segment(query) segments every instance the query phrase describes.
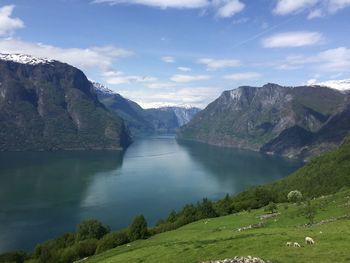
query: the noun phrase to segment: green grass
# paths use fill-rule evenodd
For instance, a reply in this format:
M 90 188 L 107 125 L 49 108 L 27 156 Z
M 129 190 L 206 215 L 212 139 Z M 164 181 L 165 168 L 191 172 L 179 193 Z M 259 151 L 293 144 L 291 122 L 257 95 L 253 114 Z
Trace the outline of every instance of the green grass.
M 257 216 L 266 213 L 261 209 L 254 210 L 212 219 L 198 221 L 175 230 L 154 236 L 147 240 L 141 240 L 121 246 L 91 258 L 87 262 L 91 263 L 96 262 L 114 263 L 121 262 L 169 262 L 199 262 L 211 259 L 222 259 L 230 257 L 251 255 L 270 260 L 275 263 L 280 262 L 286 263 L 291 262 L 325 263 L 330 262 L 350 262 L 350 219 L 341 219 L 318 226 L 306 227 L 301 226 L 306 223 L 306 219 L 302 217 L 298 211 L 301 206 L 290 204 L 286 210 L 284 204 L 279 204 L 278 209 L 281 214 L 275 218 L 263 220 L 267 224 L 263 228 L 247 230 L 238 232 L 238 228 L 262 221 Z M 316 217 L 316 222 L 349 214 L 350 209 L 347 205 L 350 201 L 350 190 L 346 190 L 324 198 L 319 198 L 313 201 L 321 206 Z M 304 242 L 305 236 L 311 236 L 317 243 L 313 246 L 306 246 Z M 286 241 L 298 242 L 303 246 L 300 248 L 286 247 Z

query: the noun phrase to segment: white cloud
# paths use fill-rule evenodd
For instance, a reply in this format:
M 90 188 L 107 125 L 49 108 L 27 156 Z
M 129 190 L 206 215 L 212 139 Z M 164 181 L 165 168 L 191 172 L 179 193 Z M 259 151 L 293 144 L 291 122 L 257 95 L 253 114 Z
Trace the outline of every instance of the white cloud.
M 206 58 L 202 58 L 197 61 L 197 63 L 202 64 L 207 66 L 207 70 L 210 71 L 214 71 L 218 69 L 233 67 L 237 67 L 241 65 L 240 61 L 235 59 L 216 59 Z
M 129 84 L 136 83 L 144 83 L 157 81 L 157 78 L 152 77 L 148 76 L 131 75 L 127 75 L 122 72 L 118 71 L 108 71 L 103 74 L 103 75 L 105 79 L 105 82 L 111 85 Z
M 316 18 L 322 17 L 323 15 L 322 10 L 320 9 L 314 9 L 316 10 L 312 10 L 309 14 L 307 18 L 310 20 Z
M 160 8 L 163 9 L 171 8 L 184 9 L 191 9 L 204 8 L 208 6 L 209 5 L 209 1 L 205 0 L 94 0 L 93 3 L 106 3 L 111 5 L 124 4 L 134 4 L 143 5 Z
M 0 36 L 5 36 L 12 35 L 15 30 L 24 27 L 24 24 L 22 20 L 18 18 L 12 18 L 11 16 L 15 7 L 14 5 L 7 5 L 0 8 Z
M 289 32 L 276 34 L 271 36 L 264 39 L 263 39 L 262 43 L 263 47 L 267 48 L 286 47 L 298 47 L 314 45 L 320 43 L 323 39 L 323 37 L 321 33 L 317 32 L 305 32 L 302 31 L 298 32 Z
M 273 10 L 274 13 L 278 15 L 284 15 L 295 14 L 307 10 L 311 8 L 317 8 L 310 12 L 308 16 L 309 19 L 322 16 L 326 13 L 333 14 L 340 10 L 341 10 L 350 6 L 350 0 L 277 0 L 277 4 Z
M 284 15 L 298 12 L 303 10 L 316 4 L 319 0 L 277 0 L 277 4 L 273 11 L 276 14 L 280 15 Z
M 161 58 L 162 61 L 168 63 L 174 63 L 175 62 L 175 58 L 170 56 L 165 56 Z
M 350 72 L 350 49 L 345 47 L 337 47 L 339 48 L 329 49 L 318 53 L 318 54 L 311 56 L 296 55 L 287 57 L 282 66 L 278 67 L 281 69 L 291 69 L 296 68 L 294 69 L 300 68 L 306 65 L 310 65 L 316 70 L 326 72 L 335 72 L 339 73 L 346 72 Z
M 334 13 L 338 11 L 339 10 L 343 9 L 350 6 L 350 0 L 329 0 L 328 3 L 328 10 L 330 13 Z
M 306 83 L 306 85 L 311 86 L 312 85 L 316 85 L 317 81 L 317 79 L 309 79 Z
M 192 71 L 192 69 L 188 67 L 178 67 L 177 69 L 184 72 L 188 72 Z
M 152 89 L 166 89 L 176 87 L 176 84 L 172 82 L 152 82 L 154 83 L 149 83 L 145 84 L 146 87 Z
M 350 90 L 350 79 L 334 80 L 329 80 L 321 82 L 318 82 L 317 79 L 311 79 L 307 81 L 306 85 L 312 86 L 316 85 L 320 86 L 324 86 L 339 90 L 341 91 Z
M 230 0 L 228 1 L 224 1 L 224 3 L 219 9 L 218 7 L 217 13 L 216 11 L 217 16 L 225 18 L 231 17 L 236 14 L 242 11 L 245 7 L 245 5 L 238 0 Z
M 226 18 L 231 17 L 236 14 L 240 12 L 244 9 L 245 5 L 239 0 L 95 0 L 91 3 L 103 3 L 111 5 L 126 4 L 141 5 L 164 9 L 172 8 L 177 9 L 202 9 L 203 13 L 208 8 L 214 9 L 217 16 L 219 17 Z
M 22 53 L 39 57 L 43 57 L 57 60 L 68 63 L 81 69 L 96 68 L 104 69 L 104 70 L 111 67 L 114 59 L 130 56 L 134 53 L 128 50 L 112 46 L 81 48 L 64 48 L 38 43 L 27 42 L 16 39 L 0 39 L 0 51 L 3 53 Z
M 138 102 L 142 107 L 147 108 L 151 108 L 165 106 L 178 106 L 189 105 L 201 108 L 204 108 L 209 103 L 218 97 L 222 91 L 222 88 L 218 87 L 195 87 L 190 86 L 166 91 L 161 91 L 157 90 L 152 93 L 148 90 L 126 90 L 123 92 L 123 96 Z
M 174 82 L 181 83 L 183 83 L 195 81 L 206 80 L 210 79 L 210 76 L 206 75 L 181 75 L 180 74 L 172 76 L 170 80 Z
M 261 78 L 262 75 L 260 73 L 254 72 L 243 72 L 241 73 L 237 73 L 223 76 L 225 77 L 223 78 L 229 80 L 242 81 L 253 80 Z

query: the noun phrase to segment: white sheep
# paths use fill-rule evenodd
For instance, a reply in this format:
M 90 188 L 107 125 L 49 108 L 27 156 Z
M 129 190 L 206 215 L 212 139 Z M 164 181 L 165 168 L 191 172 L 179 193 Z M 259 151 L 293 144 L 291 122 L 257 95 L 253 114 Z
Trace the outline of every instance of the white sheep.
M 286 246 L 291 247 L 292 246 L 292 242 L 286 242 Z
M 315 241 L 310 237 L 305 237 L 305 240 L 306 244 L 314 245 L 315 243 Z
M 294 242 L 293 246 L 296 248 L 300 248 L 301 247 L 299 243 L 295 242 Z

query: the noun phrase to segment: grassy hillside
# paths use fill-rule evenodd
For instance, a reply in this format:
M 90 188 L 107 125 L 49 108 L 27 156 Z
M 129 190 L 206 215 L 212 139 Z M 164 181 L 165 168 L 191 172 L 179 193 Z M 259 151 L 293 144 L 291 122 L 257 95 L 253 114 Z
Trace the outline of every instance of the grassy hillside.
M 176 230 L 157 235 L 147 240 L 142 240 L 118 247 L 114 249 L 93 257 L 86 261 L 90 263 L 99 262 L 105 263 L 130 262 L 141 262 L 145 263 L 164 262 L 170 263 L 187 262 L 200 262 L 205 260 L 231 258 L 238 255 L 244 256 L 251 255 L 270 260 L 275 263 L 280 262 L 286 263 L 291 262 L 320 262 L 324 263 L 333 262 L 336 257 L 337 262 L 350 262 L 350 257 L 348 246 L 350 242 L 350 222 L 349 217 L 310 227 L 303 226 L 307 221 L 298 211 L 303 207 L 293 204 L 278 204 L 279 216 L 270 219 L 260 220 L 259 215 L 265 214 L 264 209 L 260 209 L 212 219 L 198 221 Z M 350 213 L 350 190 L 348 189 L 333 195 L 313 200 L 313 204 L 319 206 L 316 222 L 338 218 Z M 240 232 L 236 229 L 261 222 L 265 224 L 263 228 L 249 229 Z M 312 246 L 306 246 L 303 239 L 307 236 L 314 238 L 316 244 Z M 288 247 L 284 244 L 289 241 L 301 243 L 302 248 Z

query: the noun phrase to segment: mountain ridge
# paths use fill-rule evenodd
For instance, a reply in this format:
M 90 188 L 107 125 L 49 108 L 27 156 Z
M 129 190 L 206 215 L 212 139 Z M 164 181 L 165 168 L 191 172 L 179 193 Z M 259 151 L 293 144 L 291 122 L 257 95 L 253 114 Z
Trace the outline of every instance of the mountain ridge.
M 317 155 L 324 150 L 316 149 L 320 142 L 316 145 L 315 135 L 327 122 L 333 115 L 342 113 L 349 102 L 348 95 L 340 91 L 322 86 L 307 86 L 285 87 L 277 84 L 269 83 L 261 87 L 242 86 L 232 90 L 225 91 L 186 125 L 179 129 L 177 135 L 178 139 L 192 140 L 222 146 L 243 148 L 291 157 L 309 158 L 311 156 Z M 348 127 L 342 127 L 346 130 L 336 141 L 328 142 L 332 147 L 338 145 L 348 131 Z M 347 113 L 342 117 L 347 119 Z
M 41 59 L 30 56 L 18 54 L 14 55 L 3 55 L 0 59 L 0 122 L 0 151 L 42 150 L 84 150 L 91 149 L 95 150 L 108 149 L 118 150 L 126 148 L 131 141 L 122 119 L 116 115 L 112 115 L 104 105 L 100 103 L 92 86 L 82 71 L 68 64 L 53 60 Z

